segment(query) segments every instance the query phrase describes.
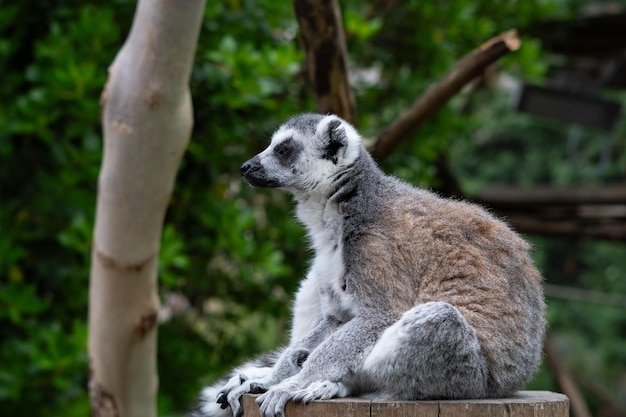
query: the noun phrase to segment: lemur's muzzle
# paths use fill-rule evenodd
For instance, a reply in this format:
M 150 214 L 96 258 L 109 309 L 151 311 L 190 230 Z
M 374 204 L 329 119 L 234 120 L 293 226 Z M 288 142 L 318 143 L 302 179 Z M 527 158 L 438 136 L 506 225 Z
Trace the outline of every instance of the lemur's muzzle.
M 261 163 L 260 159 L 258 155 L 244 163 L 241 167 L 241 173 L 248 183 L 254 187 L 269 188 L 276 188 L 281 186 L 280 182 L 276 179 L 268 177 L 265 167 Z

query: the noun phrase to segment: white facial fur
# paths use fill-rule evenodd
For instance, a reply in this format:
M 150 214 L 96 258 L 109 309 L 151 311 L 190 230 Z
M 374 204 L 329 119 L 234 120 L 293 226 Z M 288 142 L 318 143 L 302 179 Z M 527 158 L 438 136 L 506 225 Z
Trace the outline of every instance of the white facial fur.
M 357 131 L 348 123 L 334 116 L 326 116 L 315 126 L 315 130 L 285 125 L 281 126 L 272 137 L 271 142 L 267 149 L 259 154 L 260 162 L 265 169 L 269 177 L 276 178 L 281 184 L 281 188 L 285 188 L 297 194 L 325 193 L 330 185 L 333 176 L 353 163 L 358 156 L 361 145 L 361 138 Z M 329 124 L 334 121 L 341 122 L 334 130 L 335 134 L 345 138 L 345 142 L 337 152 L 337 158 L 336 163 L 329 159 L 323 157 L 330 138 L 329 131 Z M 293 157 L 287 165 L 277 152 L 283 144 L 288 144 L 289 152 L 293 152 Z

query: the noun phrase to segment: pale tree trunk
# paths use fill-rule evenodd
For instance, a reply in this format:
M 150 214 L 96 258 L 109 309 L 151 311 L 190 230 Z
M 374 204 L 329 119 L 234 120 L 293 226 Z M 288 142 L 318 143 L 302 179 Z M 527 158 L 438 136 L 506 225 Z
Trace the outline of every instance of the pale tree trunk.
M 193 120 L 188 82 L 203 14 L 205 0 L 139 0 L 129 37 L 110 67 L 108 81 L 102 96 L 102 113 L 105 148 L 100 174 L 92 254 L 89 311 L 90 399 L 94 416 L 156 417 L 156 397 L 158 385 L 156 366 L 156 323 L 159 304 L 157 292 L 157 265 L 163 219 L 172 190 L 177 169 L 190 137 Z

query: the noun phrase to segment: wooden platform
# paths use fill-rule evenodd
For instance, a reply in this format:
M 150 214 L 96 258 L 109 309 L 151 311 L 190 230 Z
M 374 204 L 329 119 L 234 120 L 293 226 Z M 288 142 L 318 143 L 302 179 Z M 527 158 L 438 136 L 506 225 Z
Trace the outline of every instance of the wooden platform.
M 376 401 L 357 398 L 349 398 L 315 401 L 307 405 L 291 402 L 287 404 L 285 417 L 569 417 L 569 401 L 565 395 L 544 391 L 520 391 L 510 398 L 500 399 L 437 401 L 404 401 L 394 402 Z M 244 417 L 260 417 L 259 409 L 255 401 L 256 395 L 246 395 L 241 399 L 244 410 Z

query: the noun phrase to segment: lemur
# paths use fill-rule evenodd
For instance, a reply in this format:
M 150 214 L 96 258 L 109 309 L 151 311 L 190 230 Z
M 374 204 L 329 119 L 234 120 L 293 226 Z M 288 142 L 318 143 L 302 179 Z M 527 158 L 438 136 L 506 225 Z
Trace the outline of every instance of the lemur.
M 249 362 L 231 372 L 231 377 L 204 389 L 192 417 L 241 416 L 240 397 L 246 393 L 263 393 L 256 400 L 264 417 L 282 416 L 286 402 L 354 396 L 386 400 L 460 399 L 508 396 L 520 388 L 531 378 L 540 363 L 545 326 L 545 309 L 541 276 L 529 257 L 530 246 L 504 223 L 477 205 L 443 198 L 382 173 L 364 147 L 360 135 L 349 123 L 334 115 L 302 114 L 287 120 L 273 135 L 269 147 L 243 164 L 240 172 L 252 187 L 284 189 L 293 194 L 297 205 L 297 217 L 306 228 L 315 254 L 313 262 L 295 297 L 289 346 L 262 360 Z

